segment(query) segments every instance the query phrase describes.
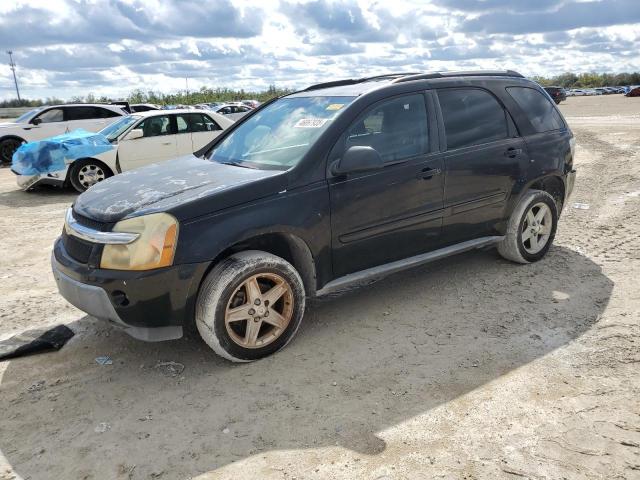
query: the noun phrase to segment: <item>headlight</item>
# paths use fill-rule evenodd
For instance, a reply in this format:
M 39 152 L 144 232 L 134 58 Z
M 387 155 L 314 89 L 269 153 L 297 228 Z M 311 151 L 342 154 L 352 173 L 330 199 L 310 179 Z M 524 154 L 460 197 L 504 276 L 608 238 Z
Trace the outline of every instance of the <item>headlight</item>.
M 178 221 L 172 216 L 165 213 L 157 213 L 124 220 L 117 222 L 112 231 L 117 232 L 136 233 L 140 236 L 134 241 L 128 244 L 106 244 L 103 250 L 100 267 L 105 269 L 126 270 L 149 270 L 172 265 L 178 236 Z

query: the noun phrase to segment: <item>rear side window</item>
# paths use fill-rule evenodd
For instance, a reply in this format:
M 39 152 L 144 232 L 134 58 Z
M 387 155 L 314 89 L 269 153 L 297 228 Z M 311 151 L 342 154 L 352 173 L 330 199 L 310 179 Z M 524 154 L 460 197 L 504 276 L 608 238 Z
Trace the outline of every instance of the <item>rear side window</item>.
M 112 110 L 104 108 L 101 108 L 97 107 L 96 109 L 99 116 L 99 118 L 111 118 L 121 116 L 116 112 Z
M 427 152 L 428 138 L 428 131 L 426 110 L 424 97 L 420 94 L 415 94 L 396 98 L 377 104 L 363 115 L 348 129 L 345 149 L 354 146 L 369 146 L 378 151 L 384 162 L 391 162 L 400 160 Z
M 508 138 L 508 129 L 505 111 L 492 94 L 483 90 L 477 89 L 447 89 L 438 91 L 438 96 L 442 112 L 447 141 L 447 148 L 452 149 L 481 144 Z
M 81 106 L 79 107 L 66 107 L 66 120 L 70 121 L 81 120 L 87 120 L 92 119 L 101 118 L 101 114 L 99 110 L 103 110 L 93 107 L 87 107 Z
M 507 87 L 507 91 L 525 113 L 536 131 L 537 132 L 544 132 L 563 128 L 564 124 L 558 112 L 550 100 L 544 95 L 536 89 L 525 87 Z
M 193 132 L 201 132 L 221 130 L 221 127 L 208 116 L 200 113 L 191 113 L 187 114 L 176 115 L 178 133 Z

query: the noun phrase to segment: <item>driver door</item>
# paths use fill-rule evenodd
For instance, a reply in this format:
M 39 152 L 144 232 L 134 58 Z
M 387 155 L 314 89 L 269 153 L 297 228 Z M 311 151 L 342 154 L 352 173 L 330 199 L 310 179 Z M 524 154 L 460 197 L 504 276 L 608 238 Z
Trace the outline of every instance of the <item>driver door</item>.
M 135 128 L 143 130 L 143 137 L 129 140 L 126 137 L 118 143 L 118 154 L 120 166 L 123 171 L 131 170 L 143 166 L 150 164 L 168 160 L 177 156 L 177 143 L 175 131 L 169 115 L 159 115 L 148 117 Z
M 329 179 L 334 276 L 340 276 L 422 253 L 437 248 L 441 231 L 443 211 L 443 156 L 435 151 L 435 112 L 427 112 L 425 95 L 417 93 L 387 99 L 372 106 L 349 127 L 336 147 L 340 157 L 350 146 L 369 146 L 378 151 L 385 164 L 381 169 L 342 175 L 332 175 Z

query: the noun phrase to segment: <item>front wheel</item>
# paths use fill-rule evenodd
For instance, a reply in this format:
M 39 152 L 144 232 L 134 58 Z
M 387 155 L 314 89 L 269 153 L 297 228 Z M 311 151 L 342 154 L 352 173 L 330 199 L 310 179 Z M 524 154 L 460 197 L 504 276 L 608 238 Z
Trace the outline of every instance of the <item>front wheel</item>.
M 4 139 L 0 144 L 0 164 L 4 164 L 8 165 L 11 164 L 13 155 L 23 142 L 21 140 L 14 138 Z
M 214 267 L 203 282 L 196 303 L 196 326 L 202 338 L 218 355 L 235 362 L 247 362 L 267 356 L 281 349 L 293 338 L 302 320 L 305 303 L 305 290 L 300 276 L 292 265 L 280 257 L 261 251 L 245 251 L 230 256 Z
M 555 200 L 549 193 L 539 190 L 530 190 L 524 194 L 511 216 L 509 220 L 505 237 L 498 245 L 498 251 L 506 259 L 519 263 L 529 263 L 537 261 L 544 257 L 551 245 L 556 233 L 558 217 L 558 210 Z
M 70 184 L 79 192 L 83 192 L 92 186 L 104 180 L 112 175 L 111 170 L 99 161 L 91 159 L 85 159 L 73 163 L 71 169 L 69 176 Z

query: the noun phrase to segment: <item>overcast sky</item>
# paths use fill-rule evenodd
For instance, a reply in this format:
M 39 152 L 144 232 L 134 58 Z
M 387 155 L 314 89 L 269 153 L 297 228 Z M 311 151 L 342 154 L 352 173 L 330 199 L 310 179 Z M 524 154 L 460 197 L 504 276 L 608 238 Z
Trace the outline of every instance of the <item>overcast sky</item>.
M 270 84 L 298 88 L 314 82 L 376 74 L 392 71 L 426 71 L 483 68 L 513 68 L 527 75 L 550 75 L 568 71 L 640 71 L 640 0 L 427 0 L 345 1 L 313 0 L 306 2 L 259 0 L 1 0 L 0 5 L 0 44 L 3 60 L 0 69 L 0 99 L 16 96 L 5 50 L 13 49 L 22 96 L 27 98 L 62 97 L 87 94 L 125 96 L 137 87 L 170 92 L 185 89 L 187 77 L 189 89 L 217 86 L 263 90 Z

